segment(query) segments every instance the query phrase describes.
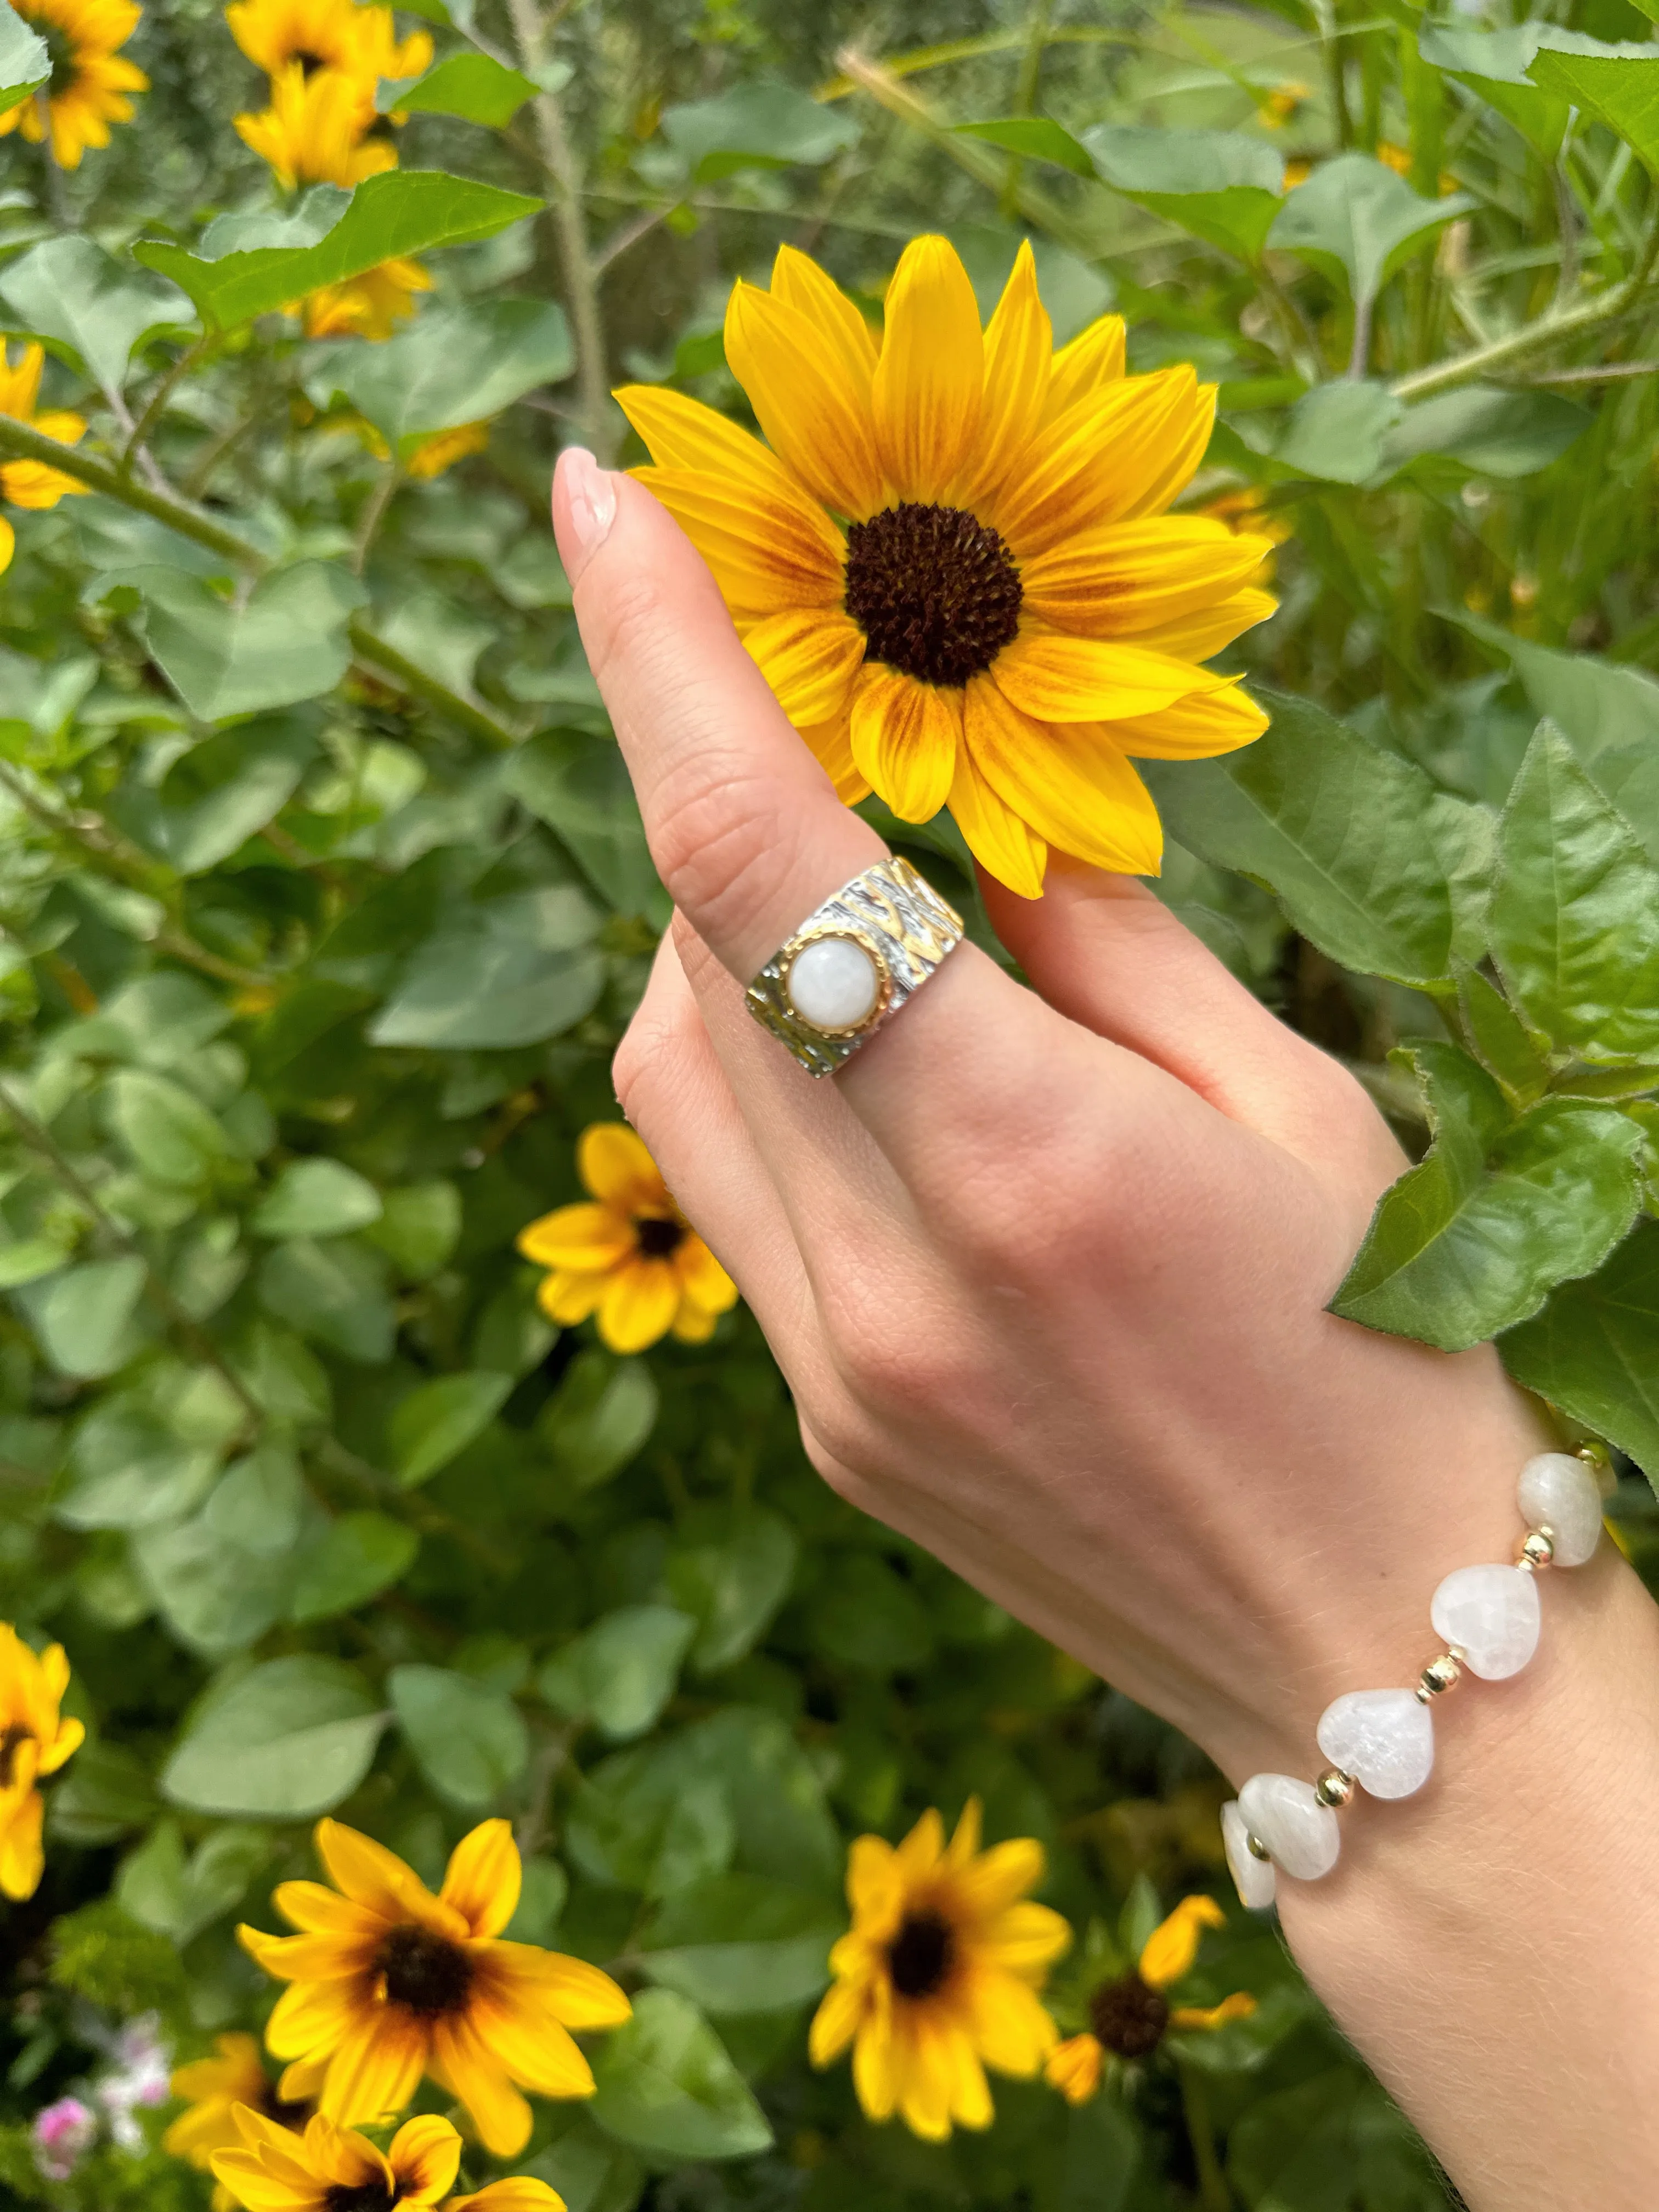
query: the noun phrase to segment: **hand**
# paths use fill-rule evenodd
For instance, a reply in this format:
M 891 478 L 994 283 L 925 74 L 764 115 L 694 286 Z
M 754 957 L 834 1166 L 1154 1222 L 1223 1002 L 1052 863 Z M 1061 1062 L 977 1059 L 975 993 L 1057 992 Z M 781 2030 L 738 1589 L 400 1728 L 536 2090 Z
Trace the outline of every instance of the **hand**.
M 1340 1066 L 1280 1025 L 1138 884 L 1054 865 L 1040 903 L 985 887 L 993 920 L 1031 988 L 966 945 L 836 1078 L 814 1083 L 747 1015 L 740 988 L 816 905 L 884 853 L 876 834 L 841 805 L 736 637 L 713 580 L 675 524 L 641 487 L 567 453 L 553 503 L 584 641 L 635 781 L 654 859 L 679 910 L 615 1066 L 618 1093 L 690 1218 L 737 1278 L 793 1389 L 811 1459 L 841 1494 L 916 1540 L 1031 1626 L 1187 1731 L 1236 1781 L 1264 1768 L 1312 1777 L 1318 1713 L 1342 1689 L 1410 1685 L 1433 1650 L 1428 1599 L 1452 1567 L 1513 1556 L 1517 1469 L 1548 1438 L 1489 1347 L 1451 1357 L 1334 1318 L 1324 1310 L 1402 1156 L 1364 1092 Z M 1417 1798 L 1348 1815 L 1341 1864 L 1325 1882 L 1280 1881 L 1281 1919 L 1310 1978 L 1456 2176 L 1474 2212 L 1644 2205 L 1659 2137 L 1648 2084 L 1659 2055 L 1659 1615 L 1610 1545 L 1595 1562 L 1547 1584 L 1545 1646 L 1524 1675 L 1460 1695 L 1438 1730 L 1446 1755 Z

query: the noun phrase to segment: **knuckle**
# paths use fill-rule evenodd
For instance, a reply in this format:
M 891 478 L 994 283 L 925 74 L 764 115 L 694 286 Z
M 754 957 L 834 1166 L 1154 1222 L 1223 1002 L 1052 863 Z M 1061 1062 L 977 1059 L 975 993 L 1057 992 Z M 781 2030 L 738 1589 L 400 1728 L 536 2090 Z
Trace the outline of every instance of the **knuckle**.
M 978 1385 L 966 1330 L 951 1327 L 954 1300 L 939 1294 L 939 1286 L 907 1288 L 895 1280 L 862 1284 L 841 1280 L 821 1303 L 822 1327 L 830 1360 L 848 1400 L 878 1425 L 958 1414 L 976 1396 Z
M 613 1056 L 611 1082 L 626 1119 L 643 1133 L 655 1119 L 669 1107 L 677 1077 L 695 1040 L 695 1011 L 659 1001 L 648 994 L 635 1014 Z

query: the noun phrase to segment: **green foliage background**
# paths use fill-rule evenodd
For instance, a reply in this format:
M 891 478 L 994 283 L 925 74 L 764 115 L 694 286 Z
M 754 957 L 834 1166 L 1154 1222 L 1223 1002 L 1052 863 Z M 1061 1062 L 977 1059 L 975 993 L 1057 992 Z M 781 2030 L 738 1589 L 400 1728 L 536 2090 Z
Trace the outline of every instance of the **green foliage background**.
M 413 100 L 398 176 L 311 197 L 272 234 L 265 174 L 230 126 L 261 94 L 212 5 L 152 4 L 130 50 L 154 80 L 137 120 L 66 177 L 14 136 L 0 145 L 0 327 L 47 343 L 50 401 L 88 414 L 87 495 L 26 517 L 0 598 L 0 1612 L 69 1648 L 90 1741 L 52 1792 L 46 1883 L 5 1917 L 0 2179 L 26 2203 L 198 2206 L 207 2185 L 170 2160 L 107 2152 L 60 2188 L 34 2171 L 27 2119 L 93 2063 L 88 2018 L 159 2008 L 181 2056 L 262 2018 L 272 1995 L 230 1933 L 308 1859 L 308 1821 L 331 1808 L 438 1877 L 447 1847 L 481 1816 L 510 1814 L 530 1861 L 518 1934 L 610 1964 L 641 1995 L 637 2023 L 601 2046 L 592 2106 L 543 2110 L 529 2162 L 580 2212 L 752 2207 L 1419 2212 L 1448 2191 L 1262 1927 L 1237 1919 L 1206 1947 L 1194 1997 L 1255 1990 L 1257 2016 L 1170 2051 L 1076 2114 L 1041 2087 L 1000 2084 L 994 2131 L 938 2150 L 859 2118 L 846 2077 L 805 2063 L 848 1837 L 983 1795 L 989 1832 L 1044 1839 L 1052 1903 L 1133 1944 L 1183 1888 L 1218 1882 L 1216 1778 L 1192 1748 L 816 1483 L 765 1346 L 741 1310 L 708 1347 L 623 1360 L 540 1318 L 514 1233 L 574 1192 L 573 1139 L 613 1109 L 607 1070 L 665 914 L 544 521 L 550 459 L 570 434 L 626 459 L 608 378 L 665 379 L 747 419 L 718 343 L 726 290 L 787 239 L 813 250 L 872 310 L 905 237 L 945 228 L 989 299 L 1028 234 L 1061 337 L 1114 303 L 1130 318 L 1132 367 L 1188 357 L 1222 385 L 1222 422 L 1191 505 L 1249 489 L 1285 526 L 1279 617 L 1245 643 L 1275 726 L 1245 754 L 1156 772 L 1174 844 L 1161 890 L 1284 1017 L 1356 1065 L 1422 1160 L 1383 1205 L 1338 1310 L 1450 1347 L 1498 1335 L 1515 1373 L 1621 1455 L 1618 1516 L 1638 1565 L 1659 1557 L 1647 1472 L 1659 1475 L 1659 690 L 1640 670 L 1658 640 L 1653 27 L 1626 0 L 1581 0 L 1538 20 L 1336 6 L 605 0 L 547 9 L 422 3 L 444 55 L 489 52 L 547 88 L 496 122 L 519 93 L 486 68 Z M 349 266 L 421 249 L 438 288 L 395 343 L 301 342 L 281 303 Z M 489 450 L 428 483 L 398 473 L 423 434 L 492 416 Z M 983 926 L 953 831 L 885 826 Z M 0 418 L 0 460 L 34 450 Z

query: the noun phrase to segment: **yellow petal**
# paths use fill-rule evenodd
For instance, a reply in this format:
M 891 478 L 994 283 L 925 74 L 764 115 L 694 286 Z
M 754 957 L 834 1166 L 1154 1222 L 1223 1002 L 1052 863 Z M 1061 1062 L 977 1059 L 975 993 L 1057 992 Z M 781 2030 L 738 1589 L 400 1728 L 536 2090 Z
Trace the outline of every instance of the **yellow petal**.
M 324 1818 L 314 1830 L 314 1844 L 331 1881 L 343 1894 L 386 1919 L 399 1919 L 437 1903 L 410 1868 L 386 1847 L 340 1822 Z M 454 1933 L 464 1934 L 463 1924 L 455 1921 Z
M 532 2117 L 530 2106 L 465 2019 L 441 2021 L 434 2032 L 434 2072 L 466 2108 L 487 2149 L 498 2158 L 515 2158 L 523 2149 L 532 2132 Z
M 1171 2009 L 1168 2024 L 1172 2031 L 1213 2031 L 1234 2021 L 1250 2017 L 1258 2008 L 1257 2000 L 1249 1993 L 1238 1992 L 1231 1995 L 1212 2008 L 1181 2007 Z
M 1188 696 L 1150 716 L 1127 719 L 1113 724 L 1103 735 L 1126 754 L 1133 757 L 1203 758 L 1251 744 L 1268 726 L 1268 717 L 1241 689 L 1231 685 L 1222 690 Z
M 319 2098 L 321 2113 L 342 2124 L 381 2119 L 403 2110 L 410 2103 L 425 2068 L 428 2034 L 410 2016 L 388 2006 L 372 2014 L 333 2052 Z
M 517 2176 L 491 2183 L 480 2192 L 451 2200 L 445 2212 L 568 2212 L 565 2202 L 548 2184 L 529 2176 Z
M 735 1283 L 701 1237 L 689 1232 L 672 1257 L 672 1263 L 684 1295 L 711 1315 L 729 1311 L 736 1304 L 738 1294 Z
M 896 2019 L 895 2045 L 902 2058 L 902 2072 L 899 2092 L 899 2110 L 908 2127 L 926 2141 L 945 2141 L 951 2134 L 951 2115 L 957 2086 L 954 2049 L 944 2031 L 925 2014 L 912 2008 L 913 2016 L 902 2029 Z
M 800 485 L 777 455 L 716 410 L 666 387 L 632 386 L 619 389 L 612 395 L 662 470 L 698 471 L 760 500 L 794 505 L 803 500 Z
M 625 1265 L 607 1278 L 599 1306 L 598 1325 L 601 1339 L 611 1350 L 623 1354 L 643 1351 L 659 1340 L 671 1328 L 679 1305 L 681 1293 L 671 1264 L 665 1259 L 640 1259 Z
M 1214 606 L 1245 583 L 1270 549 L 1269 540 L 1233 533 L 1218 522 L 1196 517 L 1164 517 L 1139 522 L 1112 524 L 1073 538 L 1022 564 L 1022 609 L 1037 623 L 1094 636 L 1119 636 L 1158 627 Z
M 942 237 L 924 235 L 906 246 L 886 295 L 884 336 L 872 389 L 876 440 L 887 475 L 902 500 L 929 502 L 939 500 L 968 457 L 980 420 L 984 384 L 983 343 L 974 289 L 954 248 Z
M 828 774 L 841 803 L 850 807 L 869 794 L 871 787 L 858 769 L 851 751 L 850 717 L 844 713 L 820 724 L 796 725 L 799 732 Z
M 1271 594 L 1254 586 L 1234 592 L 1208 609 L 1196 611 L 1138 635 L 1136 643 L 1186 659 L 1200 661 L 1220 651 L 1246 630 L 1269 618 L 1277 611 L 1278 602 Z
M 871 663 L 860 672 L 851 711 L 851 746 L 855 766 L 897 816 L 907 821 L 929 820 L 947 800 L 955 775 L 962 730 L 962 692 L 927 684 L 883 664 Z
M 1053 325 L 1038 295 L 1034 256 L 1029 241 L 1022 241 L 1004 292 L 984 335 L 984 387 L 981 417 L 974 448 L 951 491 L 952 503 L 973 509 L 976 501 L 992 495 L 1015 465 L 1043 418 L 1050 378 Z
M 866 2009 L 866 1993 L 861 1984 L 838 1979 L 825 1994 L 813 2018 L 809 2036 L 809 2055 L 812 2064 L 820 2069 L 832 2063 L 854 2039 Z
M 965 742 L 958 755 L 957 774 L 949 798 L 950 810 L 975 860 L 993 877 L 1020 897 L 1033 899 L 1042 896 L 1048 856 L 1048 845 L 987 780 L 976 762 L 970 745 Z
M 1154 1989 L 1163 1990 L 1188 1972 L 1195 1960 L 1203 1930 L 1225 1926 L 1225 1914 L 1214 1899 L 1200 1893 L 1184 1899 L 1153 1932 L 1141 1950 L 1138 1968 L 1142 1979 Z
M 957 1875 L 953 1887 L 965 1910 L 985 1917 L 1000 1911 L 1042 1883 L 1047 1860 L 1042 1846 L 1036 1838 L 1014 1838 L 991 1848 Z
M 543 2009 L 550 2019 L 564 2027 L 584 2029 L 615 2027 L 629 2019 L 632 2008 L 627 1995 L 610 1976 L 582 1959 L 516 1942 L 495 1942 L 477 1957 L 487 1985 L 524 2010 Z
M 537 1292 L 538 1303 L 549 1318 L 560 1327 L 575 1326 L 599 1310 L 609 1279 L 609 1273 L 588 1274 L 556 1271 L 544 1279 Z
M 15 532 L 12 526 L 3 517 L 0 515 L 0 574 L 9 568 L 14 556 L 15 544 Z
M 1148 449 L 1141 470 L 1127 474 L 1115 513 L 1125 519 L 1156 515 L 1165 510 L 1187 486 L 1203 459 L 1212 433 L 1218 392 L 1216 386 L 1200 386 L 1194 394 L 1193 404 L 1177 420 L 1173 434 L 1158 453 Z
M 266 2023 L 266 2046 L 281 2059 L 303 2059 L 319 2052 L 329 2056 L 361 2021 L 365 1996 L 364 1984 L 341 1981 L 293 1983 L 280 1996 Z
M 576 1273 L 600 1273 L 617 1264 L 633 1252 L 636 1241 L 630 1221 L 615 1207 L 592 1201 L 567 1205 L 529 1224 L 516 1239 L 518 1251 L 538 1266 L 565 1268 Z
M 991 669 L 968 687 L 992 684 L 1022 713 L 1041 720 L 1060 723 L 1104 720 L 1151 714 L 1191 693 L 1218 690 L 1225 682 L 1192 665 L 1144 646 L 1031 629 L 1024 631 L 999 654 Z
M 1126 351 L 1126 326 L 1122 316 L 1109 314 L 1101 317 L 1054 356 L 1043 419 L 1051 422 L 1079 401 L 1096 394 L 1104 386 L 1120 379 L 1124 375 Z
M 461 1840 L 449 1859 L 441 1895 L 466 1922 L 474 1939 L 495 1937 L 510 1922 L 518 1906 L 521 1887 L 521 1859 L 510 1822 L 501 1818 L 483 1822 Z
M 946 1865 L 954 1870 L 966 1868 L 979 1853 L 982 1833 L 982 1801 L 976 1796 L 970 1796 L 965 1802 L 945 1856 Z
M 632 472 L 673 515 L 709 567 L 733 616 L 752 620 L 791 607 L 841 608 L 845 591 L 843 541 L 822 508 L 795 492 L 788 502 L 700 471 L 642 469 Z
M 867 406 L 878 349 L 875 336 L 864 315 L 822 268 L 797 249 L 783 244 L 775 256 L 771 279 L 771 295 L 797 311 L 813 326 L 822 343 L 836 355 L 853 389 Z
M 894 2044 L 890 2004 L 884 2001 L 868 2010 L 858 2029 L 854 2048 L 853 2076 L 854 2089 L 863 2111 L 872 2121 L 882 2122 L 891 2117 L 896 2104 L 900 2082 L 900 2071 Z
M 896 1856 L 902 1877 L 908 1881 L 914 1881 L 933 1872 L 945 1848 L 942 1818 L 935 1808 L 926 1810 L 897 1847 Z
M 959 2031 L 944 2038 L 945 2061 L 951 2071 L 951 2115 L 956 2124 L 977 2130 L 990 2126 L 994 2110 L 981 2057 L 968 2036 Z
M 670 1331 L 678 1342 L 697 1345 L 709 1341 L 715 1333 L 717 1316 L 687 1297 L 683 1297 Z
M 31 1898 L 40 1885 L 45 1869 L 41 1839 L 44 1805 L 39 1792 L 32 1792 L 25 1800 L 0 1838 L 0 1892 L 15 1902 Z
M 1088 529 L 1140 512 L 1135 502 L 1149 483 L 1162 477 L 1168 453 L 1192 436 L 1192 423 L 1201 416 L 1203 439 L 1208 441 L 1210 421 L 1207 402 L 1200 408 L 1194 372 L 1185 363 L 1150 375 L 1120 380 L 1077 403 L 1042 428 L 1024 452 L 1020 469 L 1002 485 L 988 516 L 1022 561 Z
M 1048 726 L 1019 712 L 988 678 L 978 678 L 969 687 L 964 723 L 967 746 L 981 772 L 1011 808 L 1049 844 L 1104 870 L 1136 874 L 1156 874 L 1161 864 L 1162 833 L 1153 801 L 1133 769 L 1096 725 Z
M 755 624 L 743 634 L 745 647 L 761 668 L 786 714 L 799 727 L 830 721 L 846 712 L 854 681 L 864 659 L 866 640 L 854 623 L 841 611 L 817 609 L 782 611 Z
M 1062 2042 L 1050 2054 L 1045 2069 L 1045 2079 L 1074 2106 L 1086 2101 L 1097 2092 L 1103 2048 L 1091 2033 L 1083 2033 Z
M 450 2121 L 433 2114 L 408 2120 L 398 2130 L 389 2146 L 388 2162 L 399 2191 L 399 2203 L 412 2200 L 434 2204 L 453 2187 L 459 2168 L 461 2138 Z
M 577 1168 L 583 1183 L 593 1197 L 628 1214 L 646 1207 L 660 1209 L 667 1199 L 666 1186 L 644 1142 L 623 1122 L 590 1124 L 577 1142 Z
M 1048 1907 L 1028 1900 L 1009 1907 L 976 1936 L 975 1949 L 982 1964 L 1004 1970 L 1036 1986 L 1043 1979 L 1048 1965 L 1069 1948 L 1072 1930 L 1063 1916 Z
M 903 1905 L 904 1871 L 892 1846 L 878 1835 L 864 1835 L 854 1839 L 848 1852 L 845 1881 L 848 1903 L 860 1928 L 870 1923 L 872 1930 L 886 1935 L 896 1929 Z
M 768 442 L 810 493 L 835 512 L 855 520 L 866 517 L 882 502 L 882 478 L 869 410 L 838 355 L 820 342 L 813 323 L 797 308 L 740 281 L 733 289 L 726 318 L 725 343 L 728 364 L 747 395 Z

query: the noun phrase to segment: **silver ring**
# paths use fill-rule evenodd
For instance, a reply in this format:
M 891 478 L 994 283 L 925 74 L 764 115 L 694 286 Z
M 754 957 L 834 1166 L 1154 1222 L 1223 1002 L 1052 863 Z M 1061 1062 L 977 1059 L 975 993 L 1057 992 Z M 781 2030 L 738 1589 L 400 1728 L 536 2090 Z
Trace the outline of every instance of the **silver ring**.
M 963 939 L 963 920 L 906 860 L 896 856 L 866 869 L 809 915 L 749 985 L 745 999 L 750 1012 L 815 1078 L 832 1073 L 906 1003 Z

